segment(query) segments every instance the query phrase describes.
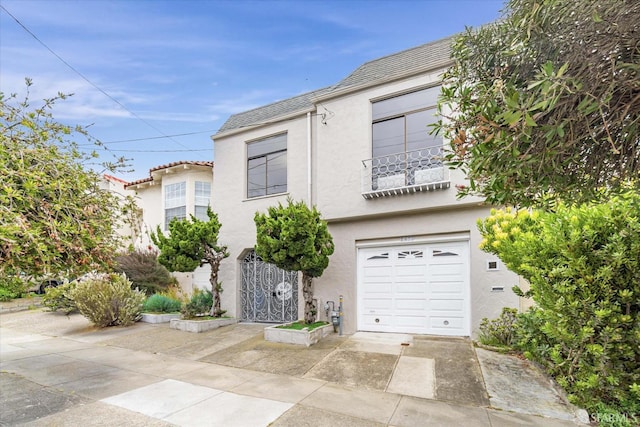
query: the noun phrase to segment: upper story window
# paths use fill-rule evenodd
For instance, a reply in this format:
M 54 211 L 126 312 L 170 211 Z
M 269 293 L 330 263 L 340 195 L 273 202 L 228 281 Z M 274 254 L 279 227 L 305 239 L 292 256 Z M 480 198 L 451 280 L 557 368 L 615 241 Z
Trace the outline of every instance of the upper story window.
M 435 123 L 438 119 L 435 115 L 435 107 L 441 87 L 437 86 L 376 102 L 372 106 L 372 133 L 373 137 L 372 146 L 372 158 L 427 149 L 435 147 L 439 149 L 442 145 L 442 136 L 430 135 L 428 125 Z
M 281 134 L 247 144 L 247 197 L 250 198 L 286 192 L 287 190 L 287 134 Z
M 177 183 L 171 184 L 165 186 L 164 208 L 165 218 L 165 230 L 167 230 L 170 222 L 173 218 L 183 219 L 186 218 L 186 182 L 181 182 Z
M 431 135 L 429 126 L 437 121 L 435 104 L 441 87 L 437 86 L 378 101 L 372 104 L 372 158 L 364 161 L 362 195 L 367 198 L 398 194 L 409 192 L 449 187 L 442 158 L 443 152 L 443 141 L 440 135 Z
M 195 181 L 194 216 L 198 219 L 202 221 L 208 221 L 207 210 L 210 204 L 211 190 L 211 183 L 207 182 Z

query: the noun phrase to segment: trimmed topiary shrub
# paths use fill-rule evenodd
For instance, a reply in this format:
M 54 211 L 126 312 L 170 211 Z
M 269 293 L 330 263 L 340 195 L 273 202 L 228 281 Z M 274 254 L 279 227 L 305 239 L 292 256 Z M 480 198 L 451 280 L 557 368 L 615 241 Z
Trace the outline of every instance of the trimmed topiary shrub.
M 143 307 L 143 311 L 149 313 L 171 313 L 180 312 L 182 306 L 182 302 L 180 301 L 161 294 L 154 294 L 148 298 L 145 302 Z
M 558 204 L 552 212 L 534 211 L 493 210 L 491 216 L 478 222 L 484 239 L 480 247 L 499 256 L 509 269 L 519 274 L 529 281 L 531 289 L 525 296 L 531 296 L 539 307 L 525 319 L 530 325 L 521 324 L 522 328 L 536 327 L 526 332 L 536 342 L 525 345 L 527 354 L 543 364 L 567 392 L 571 401 L 594 411 L 599 404 L 611 405 L 626 413 L 637 413 L 640 409 L 640 293 L 640 194 L 630 190 L 603 203 L 571 206 Z M 517 287 L 516 293 L 524 295 Z
M 124 273 L 133 285 L 149 295 L 166 291 L 168 287 L 178 282 L 165 267 L 158 262 L 158 254 L 154 251 L 135 250 L 118 256 L 116 259 L 117 264 L 115 268 L 116 272 Z
M 126 326 L 132 324 L 140 319 L 145 297 L 143 292 L 131 288 L 132 283 L 128 280 L 124 274 L 116 274 L 112 273 L 97 276 L 78 282 L 74 290 L 70 291 L 70 296 L 74 301 L 80 313 L 96 325 L 100 327 L 115 326 Z

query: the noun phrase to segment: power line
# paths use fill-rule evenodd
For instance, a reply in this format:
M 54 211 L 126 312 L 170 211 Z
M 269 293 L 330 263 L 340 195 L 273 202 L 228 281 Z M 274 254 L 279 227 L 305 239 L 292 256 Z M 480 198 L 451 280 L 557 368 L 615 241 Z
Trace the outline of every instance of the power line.
M 177 144 L 186 148 L 186 146 L 166 135 L 158 128 L 144 119 L 134 112 L 130 110 L 124 105 L 90 80 L 66 61 L 41 40 L 31 31 L 17 18 L 12 14 L 0 3 L 0 8 L 3 10 L 19 25 L 39 43 L 44 47 L 59 60 L 75 73 L 88 83 L 123 109 L 139 120 L 165 137 L 170 139 Z
M 135 142 L 149 140 L 161 139 L 173 137 L 195 135 L 205 133 L 213 133 L 218 131 L 216 130 L 206 130 L 204 131 L 192 132 L 186 133 L 167 135 L 164 136 L 150 137 L 131 139 L 121 140 L 102 142 L 104 144 L 113 144 L 129 142 Z

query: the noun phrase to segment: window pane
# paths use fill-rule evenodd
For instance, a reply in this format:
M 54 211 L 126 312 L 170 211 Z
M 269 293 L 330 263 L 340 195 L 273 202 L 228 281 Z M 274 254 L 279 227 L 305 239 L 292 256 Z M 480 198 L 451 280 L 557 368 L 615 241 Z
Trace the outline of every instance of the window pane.
M 248 172 L 247 195 L 248 198 L 266 195 L 266 157 L 259 157 L 259 158 L 248 160 Z
M 207 206 L 210 204 L 211 188 L 211 184 L 208 182 L 203 182 L 195 181 L 195 206 Z
M 207 206 L 195 206 L 194 214 L 195 218 L 196 218 L 202 221 L 208 221 L 209 219 L 207 213 Z
M 385 156 L 391 154 L 400 153 L 405 151 L 404 138 L 404 117 L 398 118 L 376 123 L 373 124 L 372 132 L 373 136 L 373 157 Z
M 286 141 L 287 143 L 286 134 L 281 134 L 258 141 L 249 143 L 247 147 L 248 157 L 252 158 L 274 152 L 284 150 L 287 148 Z
M 165 187 L 165 209 L 167 209 L 186 205 L 186 182 L 179 182 L 181 183 L 170 184 Z
M 408 112 L 435 106 L 437 102 L 437 98 L 440 92 L 440 86 L 434 87 L 407 94 L 384 100 L 373 103 L 372 110 L 372 117 L 374 121 L 380 119 L 397 115 Z
M 186 218 L 186 206 L 180 206 L 182 207 L 178 207 L 169 209 L 165 209 L 165 230 L 168 229 L 169 222 L 174 218 L 182 219 Z
M 271 154 L 267 156 L 267 194 L 273 194 L 285 192 L 287 191 L 287 171 L 286 152 L 281 152 L 279 153 Z
M 431 128 L 428 127 L 429 124 L 435 123 L 438 119 L 435 115 L 435 109 L 430 109 L 428 110 L 415 113 L 406 116 L 407 132 L 407 151 L 411 151 L 433 147 L 438 147 L 442 145 L 442 137 L 439 135 L 430 135 Z

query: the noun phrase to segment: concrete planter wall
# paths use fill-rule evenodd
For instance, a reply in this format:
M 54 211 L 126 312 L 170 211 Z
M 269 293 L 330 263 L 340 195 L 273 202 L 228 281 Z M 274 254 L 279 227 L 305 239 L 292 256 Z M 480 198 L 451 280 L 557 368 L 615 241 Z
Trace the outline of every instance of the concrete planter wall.
M 170 322 L 170 328 L 189 332 L 198 333 L 237 323 L 237 319 L 233 318 L 221 318 L 217 319 L 197 320 L 172 319 Z
M 316 343 L 321 339 L 332 333 L 333 333 L 333 326 L 329 324 L 310 331 L 306 329 L 300 330 L 278 328 L 283 325 L 272 326 L 264 328 L 264 339 L 267 341 L 285 343 L 291 344 L 304 345 L 308 347 Z
M 165 323 L 169 322 L 173 319 L 179 319 L 182 315 L 179 313 L 142 313 L 141 321 L 148 323 Z

